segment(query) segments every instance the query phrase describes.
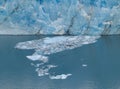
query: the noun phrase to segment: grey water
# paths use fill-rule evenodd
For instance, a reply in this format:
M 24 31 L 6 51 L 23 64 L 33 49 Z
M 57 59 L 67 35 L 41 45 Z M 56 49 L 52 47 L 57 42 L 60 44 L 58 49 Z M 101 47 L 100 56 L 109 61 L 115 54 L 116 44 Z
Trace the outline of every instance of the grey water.
M 60 67 L 51 70 L 52 74 L 55 71 L 56 74 L 66 73 L 70 73 L 73 75 L 64 80 L 52 80 L 47 77 L 49 76 L 39 77 L 38 77 L 34 67 L 29 64 L 33 63 L 33 62 L 27 59 L 25 55 L 29 55 L 33 54 L 34 50 L 19 50 L 14 48 L 17 43 L 19 42 L 42 38 L 40 37 L 42 36 L 0 36 L 0 89 L 120 89 L 120 36 L 104 36 L 99 39 L 96 43 L 82 46 L 83 47 L 76 48 L 72 50 L 62 51 L 64 52 L 57 53 L 50 55 L 49 64 L 59 65 L 58 66 Z M 83 65 L 88 65 L 86 66 L 81 66 Z

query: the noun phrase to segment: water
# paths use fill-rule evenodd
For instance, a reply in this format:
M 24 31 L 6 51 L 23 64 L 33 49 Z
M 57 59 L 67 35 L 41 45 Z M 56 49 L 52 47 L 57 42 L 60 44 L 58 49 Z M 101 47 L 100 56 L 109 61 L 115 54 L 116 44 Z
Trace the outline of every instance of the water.
M 71 50 L 61 52 L 50 55 L 49 65 L 50 64 L 58 65 L 60 67 L 55 68 L 50 71 L 52 74 L 55 71 L 56 74 L 66 73 L 70 73 L 73 75 L 64 80 L 52 80 L 47 77 L 49 76 L 39 77 L 38 77 L 34 67 L 29 64 L 34 63 L 28 59 L 24 56 L 33 54 L 34 50 L 19 50 L 14 48 L 15 44 L 19 42 L 40 38 L 41 37 L 33 36 L 0 36 L 0 89 L 120 89 L 120 47 L 119 49 L 120 43 L 120 36 L 109 36 L 101 37 L 97 42 L 93 44 L 87 45 Z

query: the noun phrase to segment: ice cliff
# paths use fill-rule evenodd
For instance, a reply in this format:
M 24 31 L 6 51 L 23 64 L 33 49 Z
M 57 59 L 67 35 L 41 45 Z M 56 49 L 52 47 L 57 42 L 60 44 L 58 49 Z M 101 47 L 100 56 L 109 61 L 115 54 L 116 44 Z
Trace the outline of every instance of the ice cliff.
M 90 35 L 103 35 L 116 34 L 120 34 L 120 0 L 0 0 L 0 34 L 57 34 L 64 35 L 62 34 L 71 35 L 77 35 L 81 34 Z

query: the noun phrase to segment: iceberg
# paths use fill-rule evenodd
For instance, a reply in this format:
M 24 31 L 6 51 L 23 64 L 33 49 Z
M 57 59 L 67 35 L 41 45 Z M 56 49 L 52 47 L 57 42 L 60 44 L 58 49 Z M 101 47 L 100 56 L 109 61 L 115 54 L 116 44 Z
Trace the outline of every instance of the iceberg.
M 14 35 L 17 31 L 17 35 L 20 34 L 36 34 L 55 35 L 81 35 L 79 34 L 86 35 L 103 35 L 120 34 L 120 17 L 119 19 L 120 13 L 120 0 L 0 0 L 0 34 L 10 34 Z M 6 25 L 7 26 L 12 29 L 5 29 Z

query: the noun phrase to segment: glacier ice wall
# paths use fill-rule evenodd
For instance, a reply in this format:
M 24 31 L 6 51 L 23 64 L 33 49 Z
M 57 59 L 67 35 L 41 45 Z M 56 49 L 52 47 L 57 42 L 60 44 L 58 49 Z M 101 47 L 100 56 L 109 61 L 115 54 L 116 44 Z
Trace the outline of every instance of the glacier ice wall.
M 120 0 L 0 0 L 0 34 L 2 34 L 3 30 L 5 35 L 6 34 L 10 32 L 12 33 L 10 34 L 14 34 L 16 33 L 15 29 L 20 29 L 16 31 L 19 34 L 19 31 L 24 31 L 22 32 L 24 33 L 20 32 L 20 34 L 22 34 L 26 33 L 29 34 L 57 34 L 64 35 L 62 34 L 73 35 L 85 34 L 90 35 L 101 35 L 116 34 L 120 34 L 120 17 L 119 19 L 120 13 Z M 13 29 L 12 30 L 8 29 L 9 31 L 6 30 L 5 32 L 4 30 L 7 28 L 3 28 L 6 27 Z

